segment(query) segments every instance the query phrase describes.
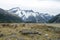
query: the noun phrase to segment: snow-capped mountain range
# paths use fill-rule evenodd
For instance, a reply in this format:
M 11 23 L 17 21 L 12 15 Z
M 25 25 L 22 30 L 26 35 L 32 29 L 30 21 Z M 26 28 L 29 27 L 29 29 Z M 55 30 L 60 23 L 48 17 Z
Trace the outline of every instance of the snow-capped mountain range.
M 54 16 L 52 15 L 48 15 L 50 14 L 46 13 L 35 12 L 32 10 L 24 10 L 26 9 L 22 10 L 18 7 L 14 7 L 16 8 L 13 8 L 7 11 L 10 13 L 18 16 L 23 19 L 24 22 L 34 22 L 45 23 L 49 21 L 47 20 L 49 20 Z

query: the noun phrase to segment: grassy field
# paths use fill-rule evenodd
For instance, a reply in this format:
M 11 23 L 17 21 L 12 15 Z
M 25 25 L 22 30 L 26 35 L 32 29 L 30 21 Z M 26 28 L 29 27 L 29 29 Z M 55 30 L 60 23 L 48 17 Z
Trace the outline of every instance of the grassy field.
M 0 23 L 0 40 L 60 40 L 60 24 L 46 24 L 32 23 Z

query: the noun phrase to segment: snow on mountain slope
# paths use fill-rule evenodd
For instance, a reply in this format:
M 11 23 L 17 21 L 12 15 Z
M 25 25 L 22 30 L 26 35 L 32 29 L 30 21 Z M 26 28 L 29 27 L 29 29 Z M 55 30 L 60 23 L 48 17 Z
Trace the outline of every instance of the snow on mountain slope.
M 20 17 L 25 21 L 34 21 L 33 19 L 37 20 L 35 21 L 37 22 L 45 23 L 46 22 L 52 18 L 53 16 L 46 13 L 46 14 L 41 13 L 37 12 L 35 12 L 32 10 L 22 10 L 18 7 L 14 7 L 16 8 L 13 8 L 7 11 L 10 12 L 12 14 L 16 15 Z M 30 20 L 30 18 L 31 18 L 31 19 Z

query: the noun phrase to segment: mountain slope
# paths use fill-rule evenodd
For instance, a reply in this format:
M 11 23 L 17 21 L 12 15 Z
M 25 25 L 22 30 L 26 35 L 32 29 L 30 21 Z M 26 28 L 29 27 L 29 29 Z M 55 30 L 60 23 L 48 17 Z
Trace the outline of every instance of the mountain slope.
M 0 23 L 6 23 L 17 22 L 22 22 L 22 19 L 19 17 L 11 14 L 4 10 L 0 8 Z
M 46 13 L 46 14 L 41 13 L 37 12 L 35 12 L 32 10 L 22 10 L 18 7 L 14 8 L 13 8 L 7 11 L 14 15 L 16 15 L 22 18 L 24 22 L 34 22 L 41 23 L 45 23 L 49 21 L 47 20 L 50 20 L 53 16 Z
M 60 23 L 60 14 L 57 15 L 50 20 L 49 19 L 49 23 Z
M 49 15 L 50 14 L 46 14 L 40 13 L 42 14 L 38 14 L 36 17 L 38 22 L 41 23 L 47 23 L 49 19 L 50 20 L 53 16 Z

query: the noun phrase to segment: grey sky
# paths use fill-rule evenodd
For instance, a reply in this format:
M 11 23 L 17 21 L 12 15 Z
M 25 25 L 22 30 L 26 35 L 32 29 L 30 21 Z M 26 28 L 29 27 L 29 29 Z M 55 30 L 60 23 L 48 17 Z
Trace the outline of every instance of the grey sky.
M 7 9 L 9 9 L 15 7 L 20 7 L 22 9 L 31 9 L 41 12 L 46 12 L 44 13 L 48 12 L 48 13 L 56 15 L 56 14 L 60 13 L 60 0 L 0 0 L 0 8 Z

